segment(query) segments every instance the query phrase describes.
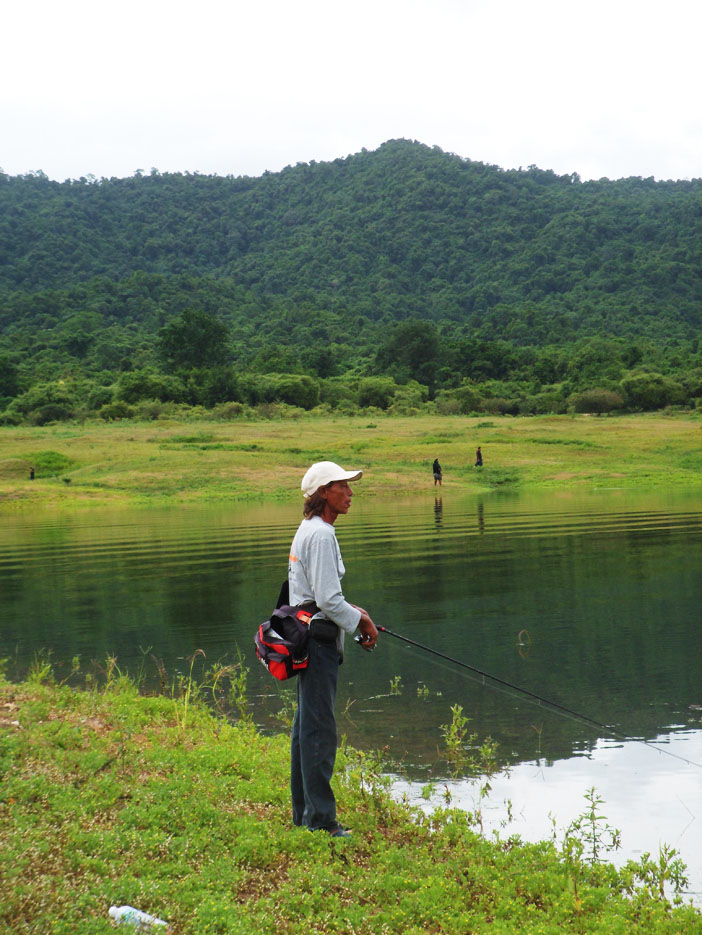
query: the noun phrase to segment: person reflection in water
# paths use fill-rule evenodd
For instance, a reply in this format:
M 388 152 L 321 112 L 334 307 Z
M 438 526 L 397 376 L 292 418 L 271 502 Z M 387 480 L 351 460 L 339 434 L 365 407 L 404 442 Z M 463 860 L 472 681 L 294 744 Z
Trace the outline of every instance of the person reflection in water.
M 434 511 L 435 517 L 435 523 L 436 527 L 440 529 L 442 525 L 442 521 L 443 505 L 441 497 L 435 497 Z

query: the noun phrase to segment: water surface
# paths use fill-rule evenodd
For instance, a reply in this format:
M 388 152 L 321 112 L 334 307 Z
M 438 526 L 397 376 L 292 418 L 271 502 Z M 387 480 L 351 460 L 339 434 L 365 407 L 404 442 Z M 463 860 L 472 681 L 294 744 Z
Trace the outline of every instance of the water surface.
M 510 779 L 497 781 L 486 815 L 504 821 L 504 799 L 512 801 L 513 823 L 503 832 L 548 837 L 551 812 L 560 829 L 584 809 L 584 792 L 593 785 L 605 800 L 603 814 L 623 831 L 624 856 L 657 850 L 659 840 L 679 848 L 690 868 L 693 893 L 702 891 L 702 859 L 697 855 L 702 817 L 702 769 L 682 761 L 702 762 L 702 505 L 697 494 L 640 494 L 616 490 L 470 498 L 453 494 L 406 500 L 364 501 L 361 484 L 349 515 L 338 520 L 337 531 L 348 570 L 344 590 L 382 625 L 615 729 L 614 733 L 559 713 L 384 634 L 372 655 L 348 645 L 338 704 L 340 728 L 356 746 L 382 748 L 403 767 L 410 795 L 427 779 L 448 780 L 440 727 L 451 719 L 451 705 L 461 705 L 480 738 L 489 735 L 499 743 L 500 763 L 511 767 Z M 243 653 L 250 668 L 249 694 L 258 723 L 273 728 L 283 692 L 254 660 L 251 637 L 256 624 L 270 612 L 287 567 L 288 547 L 300 515 L 297 506 L 260 506 L 94 511 L 60 517 L 44 512 L 0 515 L 1 656 L 8 657 L 10 675 L 21 676 L 38 651 L 50 651 L 59 670 L 79 654 L 84 669 L 115 654 L 119 666 L 157 680 L 156 658 L 169 675 L 188 670 L 187 656 L 202 648 L 208 664 Z M 475 786 L 448 781 L 454 801 L 470 807 Z M 651 742 L 683 759 L 660 753 L 636 740 Z

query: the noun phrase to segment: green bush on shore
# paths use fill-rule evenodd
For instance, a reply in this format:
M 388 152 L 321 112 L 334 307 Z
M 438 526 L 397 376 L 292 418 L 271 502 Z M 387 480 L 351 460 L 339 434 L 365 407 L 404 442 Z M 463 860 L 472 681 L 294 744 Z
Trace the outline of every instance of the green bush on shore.
M 167 696 L 142 696 L 133 682 L 119 673 L 112 661 L 100 690 L 92 680 L 83 691 L 55 683 L 49 665 L 35 665 L 26 682 L 14 684 L 0 678 L 0 839 L 3 851 L 3 885 L 0 891 L 0 929 L 11 932 L 92 935 L 113 931 L 106 912 L 111 904 L 130 903 L 169 921 L 174 935 L 325 932 L 343 935 L 404 935 L 427 932 L 544 935 L 587 932 L 596 935 L 691 935 L 702 930 L 701 913 L 662 893 L 671 862 L 645 860 L 618 871 L 608 864 L 589 861 L 575 829 L 563 843 L 522 844 L 518 838 L 488 841 L 479 835 L 467 814 L 448 808 L 429 817 L 391 798 L 377 758 L 341 747 L 335 779 L 341 816 L 353 821 L 353 839 L 342 842 L 291 827 L 289 818 L 287 737 L 258 734 L 247 716 L 241 671 L 233 678 L 240 717 L 232 722 L 204 705 L 201 693 L 185 678 Z
M 685 384 L 654 372 L 629 371 L 621 381 L 601 386 L 578 386 L 571 381 L 549 384 L 526 380 L 485 380 L 479 383 L 465 378 L 459 385 L 430 392 L 429 386 L 408 378 L 399 384 L 392 376 L 375 375 L 320 378 L 306 374 L 235 372 L 232 367 L 209 370 L 192 370 L 175 376 L 147 370 L 124 372 L 106 385 L 89 378 L 38 383 L 0 408 L 0 425 L 42 425 L 99 417 L 108 421 L 138 418 L 163 419 L 178 413 L 187 418 L 210 417 L 224 407 L 239 407 L 239 414 L 255 414 L 268 408 L 315 412 L 321 405 L 327 413 L 352 414 L 375 408 L 393 415 L 421 414 L 464 415 L 480 412 L 507 415 L 561 414 L 567 412 L 657 411 L 673 405 L 693 410 L 702 391 L 700 381 L 690 376 Z

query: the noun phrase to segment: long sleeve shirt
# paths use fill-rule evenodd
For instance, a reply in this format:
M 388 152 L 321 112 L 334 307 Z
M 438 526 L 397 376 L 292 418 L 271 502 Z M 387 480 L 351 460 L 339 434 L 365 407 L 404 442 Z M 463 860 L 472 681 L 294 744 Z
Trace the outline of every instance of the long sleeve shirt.
M 336 647 L 343 656 L 343 642 L 344 632 L 353 633 L 357 629 L 362 613 L 346 601 L 342 593 L 341 582 L 345 569 L 333 526 L 317 515 L 301 522 L 292 543 L 289 560 L 288 576 L 291 605 L 297 605 L 306 601 L 314 601 L 320 609 L 320 616 L 332 621 L 339 627 Z

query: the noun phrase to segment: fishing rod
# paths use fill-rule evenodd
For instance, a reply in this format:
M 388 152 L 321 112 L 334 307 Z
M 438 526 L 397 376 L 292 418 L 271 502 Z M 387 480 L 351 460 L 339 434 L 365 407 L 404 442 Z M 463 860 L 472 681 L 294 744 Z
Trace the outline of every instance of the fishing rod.
M 474 673 L 482 677 L 490 680 L 504 687 L 527 696 L 531 701 L 547 705 L 557 712 L 595 727 L 628 742 L 635 742 L 643 744 L 657 751 L 701 769 L 702 765 L 680 755 L 664 749 L 649 741 L 630 737 L 617 729 L 596 720 L 590 717 L 544 697 L 538 694 L 448 655 L 403 635 L 397 633 L 383 626 L 377 625 L 377 630 Z

